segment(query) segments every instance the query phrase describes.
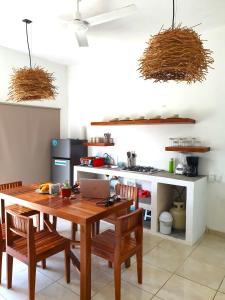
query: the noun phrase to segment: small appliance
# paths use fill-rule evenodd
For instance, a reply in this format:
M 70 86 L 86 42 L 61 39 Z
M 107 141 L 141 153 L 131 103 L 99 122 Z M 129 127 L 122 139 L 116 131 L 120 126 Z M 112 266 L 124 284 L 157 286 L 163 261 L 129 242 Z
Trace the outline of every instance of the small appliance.
M 182 163 L 178 163 L 178 164 L 175 169 L 175 174 L 180 175 L 181 175 L 185 174 L 186 170 L 186 166 Z
M 80 160 L 80 164 L 83 166 L 96 167 L 100 167 L 105 165 L 105 158 L 101 157 L 81 157 Z
M 198 176 L 198 167 L 199 157 L 195 156 L 188 156 L 186 157 L 187 163 L 187 168 L 185 174 L 186 176 L 190 177 L 194 177 Z

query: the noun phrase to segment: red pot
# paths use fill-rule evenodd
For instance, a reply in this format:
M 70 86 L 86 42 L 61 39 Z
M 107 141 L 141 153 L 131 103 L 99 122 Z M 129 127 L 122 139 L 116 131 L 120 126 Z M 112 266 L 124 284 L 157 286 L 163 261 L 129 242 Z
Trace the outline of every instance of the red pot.
M 61 195 L 63 198 L 66 197 L 70 197 L 71 195 L 71 188 L 63 188 L 62 186 L 61 191 Z

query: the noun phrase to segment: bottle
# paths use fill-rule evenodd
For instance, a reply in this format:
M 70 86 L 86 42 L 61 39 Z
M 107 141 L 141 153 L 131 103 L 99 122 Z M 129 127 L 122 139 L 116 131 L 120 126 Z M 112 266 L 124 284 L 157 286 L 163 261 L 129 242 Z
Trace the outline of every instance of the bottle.
M 169 173 L 174 173 L 174 160 L 172 157 L 169 161 Z

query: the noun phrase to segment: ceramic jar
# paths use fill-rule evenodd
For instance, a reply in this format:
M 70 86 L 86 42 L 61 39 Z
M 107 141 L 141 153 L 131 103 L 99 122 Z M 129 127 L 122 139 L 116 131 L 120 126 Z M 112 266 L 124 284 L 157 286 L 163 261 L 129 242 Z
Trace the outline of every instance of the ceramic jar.
M 178 202 L 174 201 L 173 203 L 173 207 L 170 210 L 170 212 L 173 217 L 173 222 L 172 227 L 175 229 L 180 230 L 184 230 L 186 226 L 186 213 L 185 206 L 184 202 Z

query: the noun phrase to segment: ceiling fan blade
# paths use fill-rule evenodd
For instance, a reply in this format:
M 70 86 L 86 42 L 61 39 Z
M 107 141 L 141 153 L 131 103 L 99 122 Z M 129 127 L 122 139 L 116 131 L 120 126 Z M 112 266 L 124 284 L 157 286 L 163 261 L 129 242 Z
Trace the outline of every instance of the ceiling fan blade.
M 77 42 L 78 40 L 78 45 L 81 47 L 88 47 L 88 42 L 86 32 L 82 31 L 79 31 L 74 34 L 76 34 Z
M 131 14 L 137 10 L 137 9 L 136 5 L 132 4 L 121 8 L 116 9 L 110 12 L 105 13 L 94 16 L 87 19 L 86 20 L 89 24 L 89 26 L 95 26 L 104 23 L 108 22 L 125 17 Z

